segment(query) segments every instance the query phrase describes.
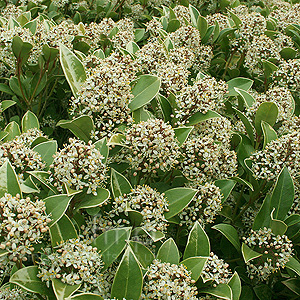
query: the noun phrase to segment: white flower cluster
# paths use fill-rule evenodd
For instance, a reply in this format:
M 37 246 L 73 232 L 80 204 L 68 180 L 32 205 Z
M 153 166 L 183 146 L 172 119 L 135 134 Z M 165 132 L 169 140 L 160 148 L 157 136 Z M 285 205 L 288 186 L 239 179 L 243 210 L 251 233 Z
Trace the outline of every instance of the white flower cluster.
M 179 215 L 181 220 L 180 225 L 186 225 L 190 229 L 192 228 L 196 221 L 199 221 L 203 226 L 207 223 L 213 223 L 216 215 L 222 208 L 222 196 L 221 191 L 219 187 L 212 183 L 207 183 L 200 185 L 197 183 L 192 183 L 189 187 L 198 189 L 197 193 L 191 202 Z
M 273 74 L 274 80 L 274 84 L 276 84 L 280 86 L 283 86 L 287 88 L 293 92 L 300 92 L 300 59 L 291 59 L 287 61 L 282 61 L 282 62 L 279 66 L 278 70 Z
M 144 173 L 156 173 L 158 169 L 166 172 L 178 164 L 178 159 L 180 155 L 179 149 L 173 128 L 162 120 L 158 119 L 148 119 L 150 120 L 140 122 L 127 129 L 125 145 L 123 152 L 120 156 L 121 159 L 125 158 L 129 163 L 132 169 L 136 171 L 140 171 Z
M 288 213 L 288 215 L 300 214 L 300 183 L 298 179 L 295 179 L 293 180 L 294 184 L 295 193 L 294 197 L 294 201 L 291 208 L 290 209 Z
M 210 137 L 205 137 L 201 138 L 192 138 L 186 141 L 182 147 L 182 153 L 184 157 L 181 163 L 181 166 L 184 176 L 190 180 L 194 180 L 200 183 L 214 180 L 227 178 L 235 176 L 237 171 L 237 157 L 235 152 L 228 149 L 221 144 L 216 144 Z
M 284 167 L 286 165 L 292 177 L 297 177 L 299 174 L 300 152 L 300 131 L 296 131 L 289 134 L 281 136 L 281 137 L 268 143 L 264 149 L 256 152 L 249 157 L 252 162 L 252 170 L 254 178 L 259 179 L 263 179 L 272 180 L 276 178 Z
M 252 230 L 248 238 L 244 237 L 245 244 L 257 252 L 263 255 L 252 260 L 247 263 L 247 271 L 249 275 L 250 279 L 259 279 L 260 281 L 264 281 L 269 278 L 270 275 L 285 267 L 286 264 L 292 256 L 293 246 L 291 242 L 286 235 L 275 235 L 270 228 L 265 227 L 256 231 Z
M 194 131 L 193 129 L 192 135 L 199 138 L 209 137 L 213 139 L 215 141 L 224 145 L 229 146 L 232 134 L 232 126 L 230 120 L 224 117 L 219 117 L 217 118 L 213 118 L 199 123 L 194 126 Z
M 294 99 L 290 91 L 286 87 L 274 86 L 268 90 L 265 94 L 260 94 L 255 92 L 251 94 L 253 94 L 255 101 L 252 106 L 246 109 L 246 116 L 250 117 L 250 118 L 254 119 L 257 110 L 262 103 L 267 102 L 272 102 L 276 104 L 278 108 L 278 112 L 277 121 L 282 121 L 287 120 L 291 118 L 294 112 L 295 104 Z
M 283 120 L 283 121 L 280 127 L 277 132 L 279 136 L 286 134 L 299 130 L 300 126 L 300 117 L 294 115 L 287 119 Z
M 23 12 L 21 8 L 12 4 L 7 4 L 1 11 L 1 15 L 2 15 L 4 19 L 9 20 L 11 18 L 17 19 Z
M 46 210 L 45 203 L 41 200 L 37 200 L 34 202 L 28 197 L 23 199 L 19 195 L 13 196 L 9 194 L 5 194 L 0 200 L 0 237 L 1 235 L 0 249 L 8 251 L 7 258 L 11 261 L 15 262 L 19 260 L 27 261 L 27 257 L 25 256 L 32 254 L 34 250 L 33 245 L 40 242 L 45 234 L 49 230 L 48 223 L 52 221 L 46 214 Z
M 214 286 L 216 286 L 216 284 L 224 283 L 228 283 L 229 280 L 232 275 L 232 273 L 230 269 L 228 264 L 224 262 L 224 260 L 219 258 L 217 255 L 212 252 L 211 252 L 201 274 L 201 276 L 205 282 L 210 280 L 214 281 Z
M 158 231 L 165 232 L 167 228 L 168 223 L 164 215 L 164 213 L 168 211 L 168 202 L 163 193 L 159 193 L 159 192 L 146 185 L 142 186 L 138 186 L 132 189 L 131 193 L 121 196 L 117 197 L 113 203 L 112 209 L 109 213 L 109 217 L 112 218 L 121 214 L 125 216 L 129 214 L 131 210 L 136 211 L 141 214 L 142 220 L 139 226 L 149 232 L 154 231 Z
M 78 239 L 70 239 L 54 248 L 53 251 L 50 249 L 46 249 L 46 253 L 41 258 L 38 265 L 39 271 L 37 275 L 41 280 L 46 282 L 47 286 L 49 286 L 52 279 L 56 278 L 61 280 L 64 283 L 72 285 L 83 283 L 83 287 L 88 289 L 90 287 L 96 289 L 102 277 L 101 270 L 104 265 L 99 252 L 96 247 L 93 247 L 86 242 Z
M 263 68 L 260 62 L 264 59 L 269 59 L 279 61 L 281 60 L 280 51 L 282 49 L 279 49 L 272 39 L 267 36 L 263 34 L 259 36 L 255 36 L 252 41 L 250 46 L 247 50 L 245 58 L 244 67 L 248 68 L 249 72 L 259 74 L 263 74 Z
M 176 5 L 173 10 L 176 16 L 176 17 L 180 22 L 183 27 L 186 23 L 191 23 L 191 16 L 189 10 L 189 8 L 185 6 L 181 5 Z
M 266 20 L 261 14 L 254 12 L 248 14 L 242 15 L 239 16 L 241 21 L 241 23 L 238 28 L 237 33 L 237 39 L 233 40 L 232 45 L 232 47 L 236 48 L 241 52 L 245 51 L 245 50 L 249 49 L 250 46 L 254 38 L 263 34 L 266 29 Z
M 0 300 L 19 300 L 38 299 L 33 295 L 35 294 L 30 294 L 26 291 L 20 288 L 16 287 L 11 289 L 10 288 L 6 288 L 0 291 Z
M 178 95 L 176 99 L 178 109 L 175 109 L 175 116 L 180 124 L 185 124 L 188 118 L 197 112 L 205 113 L 209 110 L 213 110 L 221 106 L 222 106 L 223 97 L 228 93 L 228 87 L 226 83 L 222 81 L 217 82 L 215 78 L 211 77 L 205 77 L 196 81 L 193 85 L 189 85 L 183 88 Z
M 145 276 L 145 281 L 141 299 L 158 299 L 167 300 L 171 299 L 192 300 L 197 300 L 197 289 L 192 285 L 196 282 L 190 278 L 192 277 L 184 265 L 178 265 L 167 263 L 160 262 L 159 260 L 154 260 L 152 264 L 149 267 L 147 272 Z
M 119 20 L 116 24 L 116 28 L 117 26 L 118 30 L 117 34 L 112 37 L 111 40 L 112 43 L 114 47 L 121 47 L 126 48 L 126 46 L 130 41 L 134 41 L 135 36 L 134 35 L 134 22 L 131 20 L 127 18 L 126 18 Z
M 216 22 L 218 23 L 220 32 L 225 29 L 231 27 L 227 16 L 223 14 L 219 13 L 215 13 L 213 14 L 208 15 L 207 14 L 206 19 L 208 23 L 208 26 L 214 26 Z
M 42 160 L 42 158 L 40 154 L 30 148 L 31 142 L 35 140 L 36 135 L 32 135 L 28 132 L 16 137 L 12 140 L 4 143 L 0 145 L 0 167 L 8 159 L 14 168 L 20 180 L 24 180 L 24 176 L 27 171 L 37 171 L 45 169 L 45 164 Z
M 56 5 L 58 8 L 62 8 L 69 4 L 69 0 L 52 0 L 52 3 Z
M 128 105 L 133 96 L 131 93 L 131 88 L 130 83 L 135 77 L 136 69 L 133 62 L 129 56 L 123 56 L 117 53 L 114 53 L 108 58 L 101 61 L 101 65 L 94 69 L 91 74 L 86 80 L 79 90 L 77 97 L 71 99 L 71 115 L 80 115 L 85 114 L 93 117 L 98 133 L 101 137 L 106 135 L 110 136 L 122 123 L 130 124 L 132 119 Z
M 75 190 L 80 190 L 87 189 L 87 194 L 93 193 L 91 194 L 97 195 L 97 188 L 102 186 L 102 185 L 106 180 L 107 175 L 106 174 L 107 169 L 102 161 L 103 157 L 98 149 L 90 142 L 87 144 L 80 140 L 70 138 L 69 143 L 63 146 L 65 147 L 55 154 L 53 162 L 50 166 L 49 174 L 50 174 L 49 180 L 59 191 L 63 191 L 63 185 L 65 184 Z

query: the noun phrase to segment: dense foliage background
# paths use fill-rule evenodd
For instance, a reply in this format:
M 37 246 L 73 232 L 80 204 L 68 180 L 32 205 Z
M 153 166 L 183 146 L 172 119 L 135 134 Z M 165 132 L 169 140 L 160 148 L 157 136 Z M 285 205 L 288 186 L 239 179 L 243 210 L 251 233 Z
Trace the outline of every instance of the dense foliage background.
M 299 179 L 300 149 L 300 1 L 266 0 L 258 1 L 172 0 L 51 0 L 13 0 L 0 2 L 0 299 L 82 299 L 217 299 L 240 300 L 300 299 L 300 269 L 299 252 L 300 234 L 300 184 Z

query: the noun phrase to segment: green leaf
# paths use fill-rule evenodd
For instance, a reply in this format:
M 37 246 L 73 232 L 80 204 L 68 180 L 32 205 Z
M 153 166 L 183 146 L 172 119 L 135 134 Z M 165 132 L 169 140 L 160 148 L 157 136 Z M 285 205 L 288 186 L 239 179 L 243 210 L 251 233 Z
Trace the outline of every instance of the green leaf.
M 268 227 L 270 226 L 271 218 L 270 213 L 271 215 L 271 193 L 267 193 L 267 194 L 259 211 L 255 218 L 252 229 L 255 230 L 257 230 L 261 228 Z
M 249 182 L 239 177 L 232 177 L 231 179 L 239 183 L 243 184 L 247 186 L 253 191 L 254 191 L 253 185 Z
M 118 133 L 113 135 L 112 135 L 107 144 L 107 145 L 111 146 L 115 145 L 120 146 L 124 146 L 124 142 L 126 138 L 125 135 L 121 134 L 122 133 Z
M 57 194 L 57 192 L 54 187 L 50 184 L 48 180 L 49 176 L 50 176 L 48 172 L 44 171 L 28 171 L 27 173 L 31 175 L 44 185 L 49 189 L 55 194 Z
M 269 124 L 264 121 L 261 121 L 262 130 L 264 138 L 263 150 L 265 148 L 267 144 L 273 140 L 276 140 L 278 137 L 276 132 Z
M 217 287 L 212 287 L 206 288 L 200 291 L 202 294 L 202 292 L 207 294 L 212 295 L 219 298 L 228 300 L 232 300 L 232 291 L 228 284 L 221 283 L 216 286 Z
M 142 40 L 145 34 L 145 29 L 143 28 L 139 28 L 135 29 L 134 36 L 135 34 L 135 42 L 138 42 Z
M 44 142 L 43 142 L 34 147 L 33 150 L 40 154 L 42 159 L 47 165 L 49 167 L 53 161 L 53 155 L 56 153 L 57 149 L 57 141 L 53 140 L 48 141 Z
M 252 260 L 261 256 L 263 255 L 255 251 L 250 248 L 244 243 L 243 243 L 241 248 L 243 257 L 245 262 L 246 263 Z
M 27 291 L 44 295 L 49 295 L 49 290 L 45 283 L 40 279 L 37 277 L 38 271 L 38 267 L 36 266 L 31 266 L 20 269 L 13 274 L 10 279 L 10 283 L 15 284 L 19 286 Z
M 296 294 L 300 296 L 300 280 L 295 278 L 291 278 L 289 279 L 281 282 L 283 283 L 283 284 Z
M 199 15 L 197 21 L 197 30 L 198 28 L 200 35 L 202 41 L 207 31 L 208 27 L 208 23 L 207 21 L 203 16 Z
M 237 88 L 241 90 L 248 91 L 251 87 L 253 83 L 253 80 L 246 78 L 240 77 L 236 77 L 238 78 L 234 78 L 227 82 L 228 86 L 228 96 L 237 96 L 240 94 L 234 89 Z
M 0 105 L 2 112 L 9 108 L 10 107 L 16 104 L 16 102 L 11 100 L 3 100 L 0 104 Z
M 185 207 L 189 205 L 189 204 L 193 199 L 197 192 L 197 190 L 189 188 L 173 188 L 175 189 L 170 189 L 166 191 L 165 192 L 165 197 L 167 198 L 169 205 L 168 207 L 169 211 L 165 213 L 165 217 L 168 219 L 176 215 L 182 211 Z
M 20 59 L 20 64 L 22 65 L 26 62 L 30 55 L 31 50 L 33 47 L 30 43 L 26 42 L 23 42 L 21 38 L 18 36 L 14 36 L 12 40 L 12 50 L 15 56 L 19 61 Z
M 148 236 L 155 242 L 156 242 L 165 238 L 165 236 L 162 232 L 158 231 L 149 231 L 151 232 L 145 231 Z
M 51 245 L 54 247 L 61 243 L 70 239 L 78 238 L 78 236 L 75 228 L 74 225 L 67 215 L 63 215 L 58 222 L 57 222 L 52 226 L 50 228 Z
M 298 260 L 293 257 L 292 256 L 286 264 L 286 268 L 287 268 L 293 271 L 299 276 L 300 276 L 300 264 Z
M 152 262 L 155 258 L 154 254 L 144 245 L 142 243 L 134 241 L 130 241 L 129 244 L 135 256 L 143 268 L 146 269 Z
M 283 48 L 280 52 L 281 57 L 286 60 L 290 59 L 294 59 L 295 58 L 297 54 L 297 50 L 294 49 L 289 47 L 285 47 L 287 48 Z
M 210 244 L 209 239 L 206 233 L 197 220 L 194 225 L 189 234 L 186 248 L 185 249 L 183 259 L 190 258 L 188 257 L 203 256 L 209 256 L 210 254 Z
M 279 220 L 273 218 L 273 214 L 275 209 L 274 208 L 271 214 L 271 218 L 270 227 L 275 235 L 284 235 L 287 230 L 288 227 L 283 221 Z
M 250 121 L 249 120 L 242 112 L 237 109 L 233 107 L 233 109 L 237 114 L 239 118 L 240 118 L 244 125 L 247 133 L 249 137 L 252 144 L 253 144 L 255 139 L 254 134 L 254 128 Z
M 86 115 L 83 115 L 79 117 L 70 121 L 71 120 L 62 120 L 57 123 L 57 126 L 59 126 L 63 128 L 68 129 L 78 138 L 86 142 L 87 143 L 90 139 L 90 135 L 92 130 L 94 130 L 94 123 L 91 117 Z
M 69 297 L 76 291 L 80 288 L 81 284 L 75 285 L 70 285 L 62 282 L 61 280 L 57 279 L 52 279 L 52 286 L 57 300 L 65 300 L 65 298 Z
M 239 17 L 237 17 L 234 13 L 229 10 L 230 15 L 232 19 L 235 24 L 236 27 L 240 27 L 238 26 L 242 23 Z
M 269 78 L 272 74 L 274 72 L 278 70 L 278 67 L 276 65 L 269 61 L 264 59 L 262 59 L 263 67 L 264 73 L 266 78 Z
M 234 88 L 235 91 L 240 95 L 244 102 L 247 108 L 251 107 L 255 102 L 255 100 L 252 95 L 249 94 L 249 93 L 244 90 L 238 88 Z
M 97 191 L 97 195 L 89 194 L 84 196 L 86 197 L 76 206 L 76 209 L 80 209 L 87 208 L 97 207 L 101 205 L 106 202 L 109 198 L 110 197 L 110 193 L 108 189 L 100 188 L 98 188 Z
M 107 138 L 105 137 L 100 140 L 94 143 L 95 148 L 99 150 L 101 154 L 102 156 L 103 154 L 104 159 L 102 159 L 102 161 L 104 164 L 108 161 L 107 160 L 109 153 L 109 147 L 107 145 Z
M 191 278 L 196 281 L 200 278 L 202 272 L 206 262 L 208 258 L 206 257 L 196 256 L 198 257 L 190 257 L 182 261 L 180 264 L 184 265 L 187 269 L 189 271 L 191 271 Z
M 54 224 L 60 220 L 60 219 L 64 214 L 67 209 L 72 198 L 67 195 L 53 195 L 43 200 L 45 203 L 46 209 L 46 213 L 51 216 L 50 217 L 52 220 L 50 224 L 50 226 L 54 225 Z
M 280 220 L 284 220 L 293 203 L 294 199 L 294 185 L 293 180 L 287 168 L 288 167 L 284 167 L 280 173 L 275 184 L 275 187 L 272 194 L 271 201 L 271 209 L 275 208 L 275 211 L 273 215 L 274 218 Z
M 195 7 L 190 4 L 189 7 L 190 14 L 191 18 L 192 25 L 197 28 L 197 22 L 200 14 L 196 7 Z
M 239 238 L 237 231 L 233 226 L 228 224 L 221 223 L 211 227 L 216 230 L 217 230 L 223 234 L 236 249 L 239 253 L 241 251 L 240 248 L 241 248 Z
M 22 132 L 26 132 L 30 129 L 35 128 L 39 129 L 40 127 L 38 119 L 35 114 L 30 111 L 27 111 L 23 117 L 21 122 L 22 126 Z
M 11 121 L 3 130 L 9 134 L 4 138 L 4 142 L 13 140 L 15 137 L 20 135 L 21 133 L 19 125 L 14 121 Z
M 50 62 L 54 60 L 55 60 L 59 53 L 59 50 L 56 48 L 49 47 L 47 44 L 44 44 L 42 48 L 43 54 L 43 58 L 44 56 L 45 61 L 49 61 Z
M 236 271 L 229 281 L 228 284 L 232 291 L 232 300 L 238 300 L 240 299 L 241 291 L 242 291 L 241 282 L 240 278 L 237 272 Z
M 68 298 L 65 300 L 72 300 L 70 299 L 79 300 L 104 300 L 101 296 L 96 294 L 90 293 L 80 293 L 82 294 L 77 294 L 71 297 L 72 298 Z
M 131 192 L 132 188 L 131 184 L 130 183 L 127 179 L 127 178 L 123 176 L 123 175 L 112 168 L 111 169 L 111 187 L 114 199 L 125 194 L 129 194 Z
M 83 83 L 85 82 L 86 78 L 86 73 L 83 65 L 80 60 L 79 60 L 75 54 L 62 44 L 61 43 L 59 48 L 60 54 L 60 61 L 63 71 L 72 91 L 74 97 L 77 97 L 77 93 Z
M 261 122 L 264 121 L 270 125 L 271 126 L 273 126 L 276 122 L 278 114 L 278 108 L 276 104 L 272 102 L 263 102 L 259 107 L 256 113 L 255 120 L 255 127 L 257 131 L 258 134 L 261 134 L 262 131 L 261 126 Z
M 117 258 L 119 256 L 126 246 L 126 242 L 129 238 L 131 233 L 131 227 L 118 228 L 107 231 L 103 233 L 94 240 L 92 244 L 99 250 L 101 250 L 102 259 L 105 265 L 105 269 L 109 267 Z
M 220 179 L 215 181 L 215 185 L 221 189 L 221 192 L 223 196 L 222 203 L 224 203 L 224 202 L 229 196 L 236 184 L 236 181 L 228 179 Z
M 36 193 L 40 193 L 40 190 L 33 181 L 32 178 L 31 174 L 30 176 L 28 176 L 26 180 L 21 183 L 20 184 L 21 189 L 23 193 L 29 193 L 27 194 Z
M 158 100 L 164 117 L 164 121 L 167 122 L 171 122 L 172 120 L 172 116 L 171 118 L 172 112 L 172 107 L 167 98 L 166 98 L 162 95 L 158 94 L 157 97 Z
M 143 108 L 145 107 L 142 107 L 138 109 L 134 111 L 133 110 L 132 116 L 133 114 L 134 123 L 137 124 L 143 121 L 146 121 L 154 117 L 153 116 L 148 110 L 147 110 Z
M 130 41 L 126 46 L 126 50 L 133 54 L 140 50 L 140 48 L 134 41 Z
M 138 300 L 141 295 L 143 283 L 143 277 L 142 272 L 136 259 L 130 247 L 128 247 L 125 252 L 119 265 L 113 282 L 111 293 L 112 298 L 116 297 L 118 299 L 123 299 L 123 298 L 127 299 Z
M 176 244 L 172 238 L 170 238 L 164 242 L 159 249 L 156 258 L 163 262 L 169 263 L 172 264 L 179 264 L 180 254 L 179 256 L 179 251 Z
M 209 110 L 208 110 L 206 114 L 200 113 L 202 112 L 197 112 L 190 117 L 187 122 L 190 125 L 195 125 L 201 122 L 211 119 L 215 118 L 219 118 L 222 117 L 221 115 L 216 112 Z
M 284 220 L 286 221 L 284 221 L 287 226 L 292 226 L 299 223 L 300 221 L 300 215 L 298 214 L 294 214 L 292 215 L 291 215 Z
M 16 194 L 19 194 L 22 198 L 22 194 L 19 182 L 18 181 L 17 176 L 13 168 L 8 160 L 6 160 L 0 168 L 0 197 L 3 197 L 5 193 L 8 193 L 12 195 L 12 196 L 16 196 Z
M 169 33 L 176 31 L 180 26 L 181 24 L 179 20 L 175 19 L 171 20 L 170 20 L 167 27 L 166 31 Z
M 151 75 L 141 75 L 134 86 L 132 90 L 132 95 L 133 93 L 134 97 L 128 106 L 132 110 L 130 111 L 134 111 L 150 102 L 158 93 L 161 85 L 161 80 L 157 76 Z
M 265 284 L 259 284 L 261 285 L 256 285 L 253 289 L 256 295 L 259 300 L 270 300 L 274 299 L 273 297 L 273 293 L 269 286 Z
M 179 127 L 174 129 L 175 135 L 179 143 L 179 147 L 180 145 L 181 147 L 186 140 L 193 129 L 193 127 Z

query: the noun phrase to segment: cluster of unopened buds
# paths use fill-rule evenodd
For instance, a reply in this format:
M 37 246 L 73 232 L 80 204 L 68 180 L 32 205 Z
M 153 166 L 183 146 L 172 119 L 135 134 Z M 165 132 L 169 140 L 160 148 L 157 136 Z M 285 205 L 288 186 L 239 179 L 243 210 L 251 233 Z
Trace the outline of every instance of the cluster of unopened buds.
M 285 267 L 286 264 L 292 256 L 293 246 L 291 242 L 286 235 L 275 235 L 270 228 L 265 227 L 256 231 L 252 230 L 247 238 L 243 236 L 243 239 L 246 245 L 258 253 L 259 256 L 247 262 L 247 271 L 251 280 L 256 278 L 261 281 L 264 281 L 268 279 L 270 275 Z
M 52 221 L 46 213 L 45 203 L 41 200 L 32 201 L 29 197 L 23 199 L 18 193 L 15 197 L 9 194 L 5 194 L 0 200 L 0 235 L 3 239 L 0 244 L 0 249 L 8 252 L 7 256 L 9 260 L 14 262 L 22 260 L 27 261 L 27 255 L 34 253 L 34 244 L 40 243 L 45 234 L 49 229 L 48 224 Z

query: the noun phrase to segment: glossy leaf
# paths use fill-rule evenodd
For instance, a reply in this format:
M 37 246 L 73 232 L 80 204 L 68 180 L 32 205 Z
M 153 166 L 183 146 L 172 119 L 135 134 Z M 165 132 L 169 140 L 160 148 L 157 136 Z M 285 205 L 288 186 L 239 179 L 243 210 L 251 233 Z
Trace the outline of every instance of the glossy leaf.
M 74 97 L 77 97 L 77 93 L 83 83 L 85 82 L 86 78 L 86 73 L 83 65 L 76 55 L 70 50 L 62 44 L 61 43 L 59 48 L 60 54 L 60 61 L 63 71 L 72 91 Z
M 221 115 L 216 112 L 209 110 L 208 110 L 206 114 L 200 113 L 202 112 L 197 112 L 194 114 L 189 118 L 187 123 L 190 125 L 195 125 L 201 122 L 211 119 L 215 118 L 219 118 L 222 117 Z
M 234 88 L 235 91 L 240 95 L 243 100 L 246 107 L 248 108 L 252 106 L 255 102 L 255 100 L 251 94 L 250 94 L 246 91 L 239 88 Z
M 241 282 L 240 278 L 237 272 L 236 271 L 229 281 L 228 284 L 232 291 L 232 300 L 238 300 L 240 299 L 241 291 L 242 291 Z
M 253 230 L 257 230 L 261 228 L 268 227 L 269 227 L 271 220 L 271 215 L 270 217 L 271 211 L 271 193 L 267 193 L 267 194 L 259 211 L 254 220 L 253 226 Z
M 135 256 L 143 268 L 145 269 L 151 264 L 155 257 L 154 255 L 146 246 L 141 243 L 134 241 L 130 241 L 129 244 Z
M 45 204 L 46 208 L 46 212 L 50 217 L 52 221 L 51 222 L 49 226 L 53 225 L 60 220 L 60 219 L 64 214 L 67 209 L 70 202 L 72 198 L 67 195 L 55 195 L 44 199 Z
M 253 126 L 249 119 L 245 116 L 242 112 L 235 108 L 232 109 L 237 113 L 237 114 L 239 118 L 240 118 L 244 125 L 247 133 L 249 137 L 252 144 L 254 143 L 254 133 L 255 131 Z
M 241 251 L 240 249 L 241 247 L 238 234 L 237 231 L 232 225 L 228 224 L 221 223 L 212 227 L 212 228 L 217 230 L 223 234 L 236 249 L 239 253 Z
M 258 134 L 262 134 L 261 123 L 263 120 L 271 126 L 273 126 L 276 122 L 278 114 L 278 108 L 276 104 L 272 102 L 263 102 L 259 107 L 257 110 L 255 117 L 255 127 L 257 131 Z
M 50 227 L 50 231 L 51 243 L 53 247 L 56 246 L 61 243 L 70 239 L 78 238 L 78 236 L 75 228 L 74 225 L 67 215 L 63 215 L 58 222 L 57 222 L 52 226 Z
M 95 143 L 94 144 L 95 148 L 99 150 L 101 154 L 104 158 L 103 160 L 102 158 L 102 162 L 105 164 L 107 161 L 107 160 L 109 153 L 109 148 L 107 144 L 107 138 L 105 137 Z
M 70 299 L 79 300 L 104 300 L 100 295 L 92 293 L 80 293 L 82 294 L 77 294 L 73 296 L 70 298 L 66 298 L 66 300 L 72 300 Z
M 253 84 L 253 80 L 246 78 L 240 77 L 236 77 L 238 78 L 231 79 L 231 80 L 227 82 L 228 86 L 228 96 L 237 96 L 240 94 L 234 89 L 237 88 L 241 90 L 248 91 L 251 87 Z
M 287 168 L 288 167 L 284 167 L 279 175 L 275 184 L 275 187 L 272 194 L 270 206 L 271 206 L 271 209 L 275 208 L 274 214 L 273 215 L 274 219 L 283 220 L 284 220 L 294 201 L 294 192 L 295 194 L 293 180 Z
M 292 291 L 299 296 L 300 296 L 300 280 L 295 278 L 291 278 L 289 279 L 281 282 Z
M 221 189 L 221 192 L 223 196 L 222 201 L 223 204 L 224 202 L 229 196 L 236 184 L 236 181 L 229 179 L 220 179 L 215 181 L 215 185 Z
M 180 258 L 179 251 L 176 244 L 172 238 L 170 238 L 162 244 L 158 251 L 157 255 L 157 259 L 161 260 L 160 261 L 172 264 L 178 264 Z
M 177 138 L 179 146 L 182 146 L 183 144 L 187 139 L 189 135 L 193 129 L 193 127 L 179 127 L 174 129 L 175 135 L 176 139 Z
M 25 132 L 29 130 L 30 129 L 35 128 L 39 129 L 40 127 L 38 119 L 35 114 L 30 111 L 27 111 L 23 117 L 21 122 L 22 126 L 22 132 Z
M 197 27 L 199 31 L 201 39 L 203 40 L 203 37 L 204 39 L 206 33 L 207 33 L 208 26 L 208 22 L 207 21 L 203 16 L 199 15 L 197 21 Z
M 200 256 L 204 256 L 206 257 L 210 255 L 210 244 L 209 239 L 206 233 L 197 220 L 194 225 L 189 234 L 188 238 L 187 245 L 184 252 L 183 259 L 185 259 L 191 257 Z
M 245 263 L 246 263 L 252 260 L 261 256 L 263 255 L 255 251 L 250 248 L 244 243 L 242 245 L 241 251 L 242 249 L 242 253 Z
M 21 197 L 22 195 L 21 188 L 17 178 L 17 176 L 13 168 L 8 160 L 6 160 L 0 168 L 0 197 L 3 197 L 5 193 L 8 193 L 14 196 L 18 193 Z
M 11 121 L 3 130 L 9 134 L 5 136 L 4 140 L 5 142 L 8 141 L 13 140 L 15 137 L 20 135 L 21 133 L 19 125 L 14 121 Z
M 123 299 L 123 298 L 127 299 L 138 300 L 141 295 L 143 283 L 143 275 L 138 263 L 130 247 L 128 247 L 125 252 L 119 265 L 113 282 L 111 293 L 112 298 L 116 297 L 118 299 Z
M 92 118 L 89 116 L 83 115 L 79 117 L 70 121 L 71 120 L 62 120 L 57 123 L 57 126 L 59 126 L 63 128 L 68 129 L 78 138 L 86 142 L 87 143 L 90 139 L 90 135 L 92 130 L 94 130 L 94 124 Z
M 109 230 L 103 233 L 99 236 L 93 241 L 93 245 L 99 250 L 101 251 L 102 259 L 105 265 L 105 268 L 108 268 L 122 252 L 126 246 L 126 241 L 129 240 L 130 235 L 131 231 L 131 228 L 127 227 L 128 228 L 124 227 L 125 228 L 118 228 Z
M 13 274 L 10 279 L 10 283 L 15 284 L 26 290 L 30 292 L 37 293 L 44 295 L 49 295 L 49 290 L 45 283 L 41 279 L 37 277 L 38 271 L 38 267 L 36 266 L 31 266 L 20 269 Z
M 131 192 L 132 188 L 131 184 L 130 183 L 127 179 L 127 178 L 123 176 L 123 175 L 112 168 L 111 169 L 111 187 L 114 198 L 116 198 L 125 194 L 129 194 Z
M 2 112 L 9 108 L 10 107 L 16 104 L 16 102 L 11 100 L 3 100 L 2 102 L 1 100 L 0 107 L 2 111 Z
M 197 27 L 197 24 L 198 18 L 200 14 L 196 7 L 194 7 L 194 6 L 190 4 L 189 7 L 190 14 L 191 18 L 191 21 L 194 27 Z
M 130 111 L 134 111 L 150 102 L 158 93 L 160 88 L 161 82 L 160 78 L 156 76 L 152 75 L 141 75 L 132 90 L 132 95 L 133 93 L 134 97 L 128 106 L 132 110 Z
M 230 300 L 232 300 L 232 291 L 228 284 L 221 283 L 214 287 L 206 288 L 200 291 L 202 292 L 202 291 L 207 294 L 223 299 Z
M 188 271 L 191 271 L 191 278 L 196 281 L 200 278 L 202 271 L 208 258 L 206 257 L 196 256 L 198 257 L 190 257 L 182 261 L 180 264 L 182 264 L 186 267 Z
M 169 203 L 168 207 L 169 211 L 165 213 L 165 217 L 168 219 L 176 215 L 182 211 L 193 199 L 197 192 L 197 190 L 189 188 L 176 188 L 165 191 L 165 196 L 167 199 Z
M 264 138 L 264 141 L 263 148 L 265 148 L 267 144 L 273 140 L 276 140 L 278 137 L 276 132 L 267 122 L 263 121 L 261 121 L 262 130 Z
M 53 161 L 53 155 L 56 153 L 57 149 L 57 141 L 53 140 L 48 141 L 44 142 L 43 142 L 37 145 L 32 149 L 41 155 L 42 162 L 43 160 L 47 165 L 49 167 Z
M 300 262 L 296 259 L 293 257 L 292 256 L 286 264 L 286 268 L 287 268 L 293 271 L 299 276 L 300 276 Z
M 79 289 L 81 284 L 75 285 L 71 285 L 64 283 L 59 279 L 52 279 L 52 286 L 57 300 L 64 300 L 69 297 L 76 291 Z
M 109 198 L 110 197 L 110 193 L 108 189 L 100 188 L 96 189 L 97 195 L 89 194 L 85 195 L 84 199 L 76 206 L 76 209 L 90 208 L 97 207 L 104 204 Z

